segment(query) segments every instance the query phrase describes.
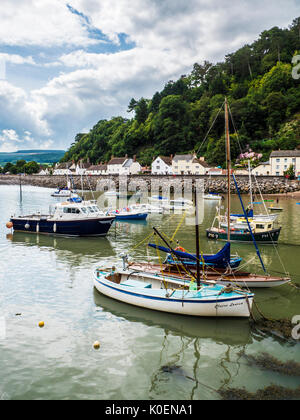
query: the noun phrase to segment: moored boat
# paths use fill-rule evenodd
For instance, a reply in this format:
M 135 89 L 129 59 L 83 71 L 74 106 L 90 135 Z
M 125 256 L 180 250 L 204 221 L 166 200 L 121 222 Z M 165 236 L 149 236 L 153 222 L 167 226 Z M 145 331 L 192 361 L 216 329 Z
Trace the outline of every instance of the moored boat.
M 66 202 L 58 203 L 54 205 L 50 206 L 50 210 L 48 214 L 38 212 L 28 215 L 12 216 L 10 220 L 11 227 L 17 232 L 27 232 L 39 234 L 46 234 L 66 236 L 106 236 L 115 218 L 114 216 L 106 215 L 97 207 L 96 203 L 89 201 L 79 201 L 75 198 L 71 198 Z
M 154 310 L 169 313 L 202 317 L 250 317 L 254 296 L 252 293 L 215 284 L 209 285 L 203 285 L 199 288 L 193 284 L 185 282 L 175 277 L 167 276 L 145 272 L 134 273 L 131 269 L 117 269 L 113 266 L 110 270 L 99 267 L 94 270 L 94 286 L 101 293 L 109 297 L 132 305 Z

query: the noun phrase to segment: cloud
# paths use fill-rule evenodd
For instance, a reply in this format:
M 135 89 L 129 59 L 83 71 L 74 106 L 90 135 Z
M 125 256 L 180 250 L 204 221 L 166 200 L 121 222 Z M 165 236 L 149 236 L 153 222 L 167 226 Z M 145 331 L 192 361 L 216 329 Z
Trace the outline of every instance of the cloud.
M 18 0 L 17 6 L 15 1 L 7 0 L 1 0 L 0 17 L 0 45 L 19 46 L 38 45 L 46 47 L 65 45 L 74 45 L 85 46 L 95 44 L 97 41 L 90 38 L 90 36 L 87 25 L 83 25 L 82 18 L 69 10 L 65 1 L 61 0 Z
M 11 54 L 6 54 L 9 62 L 20 66 L 29 64 L 44 77 L 41 87 L 28 89 L 23 85 L 19 87 L 7 81 L 0 81 L 0 129 L 5 130 L 15 130 L 25 145 L 30 143 L 23 131 L 30 131 L 31 144 L 49 145 L 54 144 L 56 148 L 68 147 L 82 127 L 92 127 L 98 120 L 118 115 L 129 116 L 126 111 L 130 98 L 150 97 L 170 79 L 176 80 L 181 75 L 190 72 L 194 63 L 209 60 L 215 62 L 247 43 L 253 42 L 263 30 L 276 26 L 286 27 L 299 13 L 300 0 L 250 0 L 233 0 L 229 3 L 217 0 L 98 0 L 19 0 L 17 9 L 9 0 L 2 0 L 0 14 L 0 45 L 12 47 Z M 29 48 L 39 46 L 38 54 L 34 55 Z M 20 50 L 23 46 L 26 50 L 26 56 L 20 56 Z M 37 74 L 33 73 L 32 84 Z

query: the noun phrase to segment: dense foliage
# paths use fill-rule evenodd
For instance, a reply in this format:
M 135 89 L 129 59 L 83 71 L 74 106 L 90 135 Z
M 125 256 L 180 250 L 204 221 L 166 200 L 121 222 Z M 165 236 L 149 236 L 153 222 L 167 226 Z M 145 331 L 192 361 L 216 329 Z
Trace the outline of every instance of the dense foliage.
M 132 97 L 127 111 L 135 115 L 130 119 L 119 117 L 99 121 L 88 134 L 78 134 L 62 161 L 89 159 L 91 163 L 108 161 L 112 156 L 136 155 L 141 163 L 149 164 L 154 156 L 196 151 L 211 163 L 223 165 L 225 161 L 224 138 L 224 114 L 220 110 L 224 102 L 224 96 L 228 97 L 234 124 L 231 123 L 232 140 L 232 154 L 234 159 L 251 149 L 261 156 L 261 160 L 267 159 L 273 149 L 293 149 L 300 145 L 300 81 L 292 77 L 292 58 L 300 53 L 300 18 L 297 18 L 287 30 L 276 27 L 262 33 L 258 40 L 225 57 L 225 61 L 214 65 L 206 61 L 201 64 L 196 63 L 189 75 L 182 76 L 176 81 L 169 81 L 161 92 L 156 92 L 151 100 L 143 98 L 137 100 Z
M 25 173 L 29 175 L 31 175 L 39 172 L 40 170 L 40 165 L 36 162 L 35 161 L 27 162 L 24 160 L 19 160 L 15 163 L 17 164 L 9 163 L 11 162 L 5 164 L 4 167 L 0 167 L 0 173 L 4 174 L 8 173 L 13 174 L 21 174 Z

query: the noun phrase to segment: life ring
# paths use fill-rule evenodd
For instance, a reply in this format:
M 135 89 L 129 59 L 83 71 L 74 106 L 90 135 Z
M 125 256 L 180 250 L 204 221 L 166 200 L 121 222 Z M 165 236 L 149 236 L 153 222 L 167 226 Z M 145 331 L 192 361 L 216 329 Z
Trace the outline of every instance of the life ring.
M 187 253 L 185 252 L 187 252 L 183 247 L 179 246 L 175 248 L 175 251 L 179 251 Z

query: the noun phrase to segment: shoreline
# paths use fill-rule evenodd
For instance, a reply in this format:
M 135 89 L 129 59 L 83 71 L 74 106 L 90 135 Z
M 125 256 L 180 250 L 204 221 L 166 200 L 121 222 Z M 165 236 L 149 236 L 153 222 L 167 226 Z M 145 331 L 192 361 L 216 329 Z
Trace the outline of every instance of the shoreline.
M 227 179 L 223 176 L 194 176 L 190 175 L 172 176 L 139 175 L 123 176 L 116 175 L 106 176 L 88 176 L 72 175 L 71 179 L 73 188 L 79 191 L 83 189 L 95 191 L 118 190 L 133 192 L 139 190 L 143 192 L 149 192 L 155 195 L 166 195 L 169 193 L 175 193 L 179 195 L 183 192 L 193 192 L 196 190 L 200 192 L 209 192 L 223 194 L 227 194 Z M 259 194 L 261 192 L 264 196 L 291 197 L 300 197 L 300 182 L 297 180 L 288 180 L 283 177 L 265 177 L 256 177 L 256 184 L 253 184 L 253 193 Z M 20 185 L 20 184 L 46 188 L 55 189 L 67 186 L 67 179 L 66 175 L 56 176 L 26 175 L 27 176 L 11 175 L 0 175 L 0 185 Z M 249 176 L 236 176 L 237 182 L 241 194 L 250 194 Z M 232 181 L 231 186 L 232 194 L 236 193 L 235 185 Z

